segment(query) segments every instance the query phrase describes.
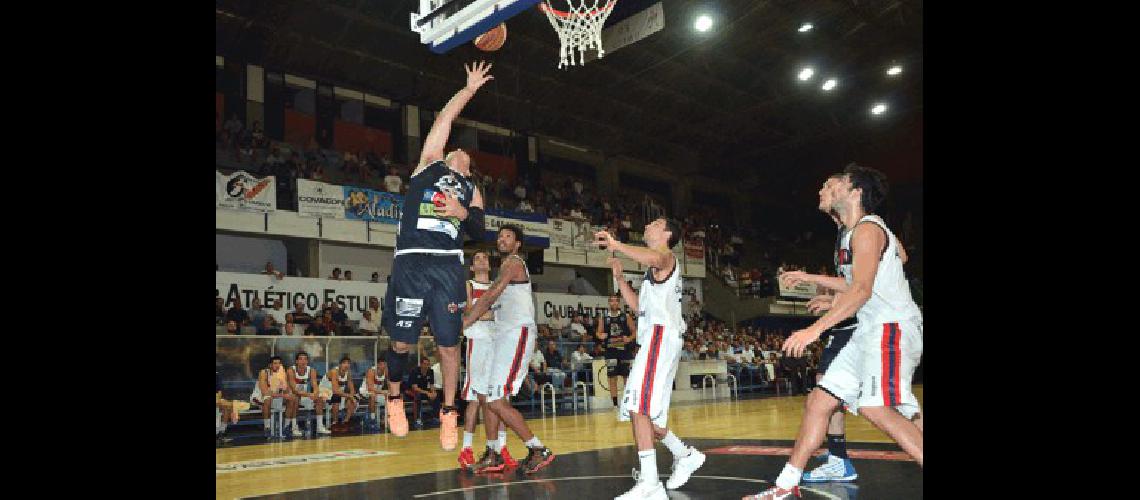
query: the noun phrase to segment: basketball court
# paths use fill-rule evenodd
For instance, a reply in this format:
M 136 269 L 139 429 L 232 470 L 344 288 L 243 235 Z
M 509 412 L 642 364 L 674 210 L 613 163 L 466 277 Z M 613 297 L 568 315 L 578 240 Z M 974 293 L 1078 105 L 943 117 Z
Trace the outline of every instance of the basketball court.
M 437 429 L 410 432 L 406 439 L 380 434 L 299 440 L 222 448 L 216 451 L 216 498 L 454 498 L 611 498 L 625 491 L 632 481 L 630 472 L 638 463 L 627 423 L 618 423 L 613 410 L 528 420 L 533 429 L 558 456 L 550 466 L 531 477 L 518 477 L 513 470 L 505 474 L 473 475 L 458 470 L 455 453 L 440 450 Z M 669 492 L 670 498 L 737 498 L 771 486 L 761 478 L 775 478 L 788 455 L 802 416 L 803 396 L 676 404 L 669 415 L 675 434 L 710 456 L 706 463 L 684 488 Z M 854 483 L 803 484 L 804 498 L 835 499 L 922 499 L 922 470 L 884 434 L 859 417 L 847 418 L 848 451 L 861 475 Z M 507 440 L 509 448 L 522 451 L 523 444 L 512 433 Z M 662 476 L 669 474 L 668 454 L 658 457 Z M 923 401 L 922 386 L 915 386 L 915 394 Z M 293 464 L 283 463 L 298 457 L 310 458 Z
M 402 20 L 404 30 L 417 40 L 427 76 L 392 78 L 416 83 L 416 92 L 430 93 L 444 100 L 459 88 L 437 76 L 447 71 L 461 75 L 460 63 L 480 58 L 501 62 L 491 71 L 497 78 L 474 106 L 485 117 L 511 113 L 510 122 L 535 125 L 554 120 L 529 106 L 559 92 L 576 97 L 562 85 L 575 84 L 599 93 L 653 89 L 640 104 L 619 105 L 589 124 L 607 145 L 615 144 L 631 155 L 650 149 L 672 152 L 662 145 L 685 133 L 707 140 L 703 149 L 727 156 L 735 141 L 751 142 L 755 135 L 761 148 L 775 148 L 800 139 L 761 125 L 734 126 L 793 98 L 809 79 L 814 93 L 826 94 L 850 84 L 825 74 L 826 62 L 799 70 L 733 55 L 731 42 L 700 39 L 718 29 L 748 32 L 750 20 L 778 7 L 787 16 L 809 10 L 795 2 L 723 2 L 723 9 L 693 1 L 609 0 L 415 0 L 368 7 L 350 15 L 330 7 L 314 18 L 313 27 L 337 14 L 375 30 L 401 52 L 384 61 L 384 68 L 413 68 L 406 58 L 413 38 L 393 36 L 388 23 L 377 23 L 362 16 Z M 216 448 L 216 497 L 304 499 L 391 498 L 463 499 L 506 498 L 612 499 L 630 488 L 638 461 L 629 422 L 619 422 L 613 409 L 528 418 L 531 428 L 558 457 L 549 466 L 528 477 L 515 471 L 478 475 L 458 469 L 455 451 L 441 451 L 438 428 L 411 431 L 404 439 L 382 432 L 281 440 L 244 440 Z M 738 498 L 771 487 L 788 458 L 804 413 L 805 396 L 766 396 L 747 399 L 718 398 L 674 403 L 669 411 L 669 428 L 709 458 L 685 486 L 667 494 L 673 499 Z M 886 435 L 863 418 L 847 416 L 848 451 L 860 476 L 855 482 L 802 483 L 803 499 L 922 499 L 924 470 Z M 642 75 L 713 70 L 678 62 L 697 54 L 725 57 L 718 63 L 737 67 L 750 83 L 733 88 L 717 77 L 700 75 L 702 87 L 681 93 Z M 605 127 L 612 116 L 640 114 L 642 104 L 647 115 L 642 133 L 662 143 L 639 142 Z M 692 127 L 686 119 L 667 121 L 665 113 L 649 114 L 655 99 L 669 99 L 701 111 L 691 123 L 720 125 Z M 857 102 L 841 108 L 869 120 L 893 109 L 885 102 Z M 761 76 L 777 70 L 789 73 L 787 88 L 761 88 Z M 669 474 L 671 455 L 658 451 L 658 468 L 663 481 Z M 512 431 L 507 445 L 516 456 L 525 456 L 525 446 Z M 765 149 L 730 156 L 740 163 L 757 162 Z M 773 34 L 749 49 L 777 53 Z M 750 111 L 738 113 L 730 99 L 748 95 Z M 734 179 L 729 172 L 723 179 L 755 186 L 760 175 Z M 255 16 L 227 13 L 218 15 L 253 25 Z M 675 155 L 693 165 L 688 175 L 702 169 L 696 156 Z M 526 103 L 499 90 L 498 84 L 526 95 Z M 832 39 L 843 39 L 863 28 L 837 30 Z M 479 455 L 484 431 L 482 424 L 476 430 L 475 453 Z M 414 127 L 430 125 L 430 116 L 416 114 Z M 876 14 L 861 6 L 859 14 L 873 23 Z M 549 88 L 518 83 L 543 80 L 554 83 Z M 678 29 L 696 41 L 683 46 Z M 815 2 L 823 12 L 842 8 Z M 637 44 L 654 47 L 652 51 L 628 49 Z M 923 402 L 922 385 L 915 385 L 914 394 Z M 857 120 L 832 116 L 825 123 Z M 806 21 L 798 31 L 802 34 L 814 28 Z M 361 67 L 373 61 L 360 52 Z M 378 346 L 365 357 L 377 359 Z M 800 36 L 792 25 L 788 37 Z M 620 72 L 615 64 L 635 68 Z M 554 105 L 560 112 L 572 106 Z M 525 157 L 528 142 L 520 142 Z

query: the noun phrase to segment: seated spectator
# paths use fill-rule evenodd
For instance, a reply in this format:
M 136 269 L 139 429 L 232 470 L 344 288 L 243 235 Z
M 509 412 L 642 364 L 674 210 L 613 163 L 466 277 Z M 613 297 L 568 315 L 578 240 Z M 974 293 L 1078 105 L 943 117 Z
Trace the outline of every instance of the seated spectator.
M 539 339 L 548 340 L 555 339 L 556 337 L 551 330 L 548 325 L 542 324 L 537 325 L 539 335 Z
M 362 312 L 363 318 L 359 324 L 359 330 L 366 335 L 375 335 L 379 333 L 380 311 L 379 301 L 377 297 L 370 297 L 368 308 Z
M 352 272 L 349 270 L 345 270 L 343 280 L 346 281 L 352 281 Z
M 530 374 L 534 379 L 537 384 L 541 386 L 543 384 L 550 381 L 550 377 L 546 374 L 546 360 L 542 350 L 536 342 L 534 354 L 533 352 L 529 367 Z
M 331 314 L 326 312 L 321 318 L 313 320 L 305 329 L 305 335 L 310 336 L 329 336 L 330 329 L 328 325 L 332 323 Z
M 525 200 L 527 191 L 523 183 L 520 181 L 517 185 L 514 190 L 514 194 L 518 200 Z
M 402 180 L 398 173 L 397 169 L 393 166 L 388 168 L 388 174 L 383 180 L 386 190 L 391 193 L 400 193 L 402 189 Z
M 554 308 L 552 316 L 547 325 L 554 335 L 563 338 L 567 337 L 568 323 L 566 319 L 562 316 L 561 312 L 558 308 Z
M 333 302 L 332 307 L 329 313 L 327 313 L 332 323 L 330 330 L 335 331 L 337 335 L 353 335 L 352 326 L 348 324 L 348 316 L 343 310 L 337 302 Z
M 573 321 L 570 325 L 571 333 L 570 339 L 574 341 L 584 341 L 588 331 L 585 316 L 577 312 L 574 317 Z
M 272 315 L 266 314 L 259 321 L 254 323 L 257 335 L 281 335 L 280 328 L 279 328 Z
M 226 321 L 226 311 L 224 308 L 224 299 L 216 296 L 216 326 L 224 325 Z
M 293 321 L 293 317 L 290 313 L 286 315 L 286 320 L 284 324 L 282 334 L 287 336 L 298 335 L 298 336 L 303 335 L 304 331 L 304 327 L 296 327 Z
M 226 312 L 225 319 L 228 322 L 234 322 L 238 327 L 247 326 L 249 325 L 249 315 L 247 311 L 242 308 L 240 298 L 235 298 L 233 307 L 232 307 Z
M 431 415 L 439 415 L 441 402 L 440 391 L 435 390 L 435 377 L 432 368 L 432 362 L 429 357 L 421 356 L 419 369 L 414 371 L 411 375 L 405 392 L 406 396 L 412 399 L 413 405 L 414 426 L 423 429 L 424 423 L 420 415 L 420 401 L 427 401 L 432 407 Z
M 340 280 L 342 279 L 341 274 L 341 270 L 338 266 L 332 270 L 331 275 L 326 279 L 333 280 Z
M 528 201 L 524 199 L 524 200 L 520 201 L 517 207 L 516 206 L 516 211 L 523 213 L 534 213 L 534 209 L 532 205 Z
M 571 370 L 590 370 L 590 362 L 594 359 L 587 351 L 586 344 L 579 344 L 578 349 L 571 354 Z
M 565 368 L 562 356 L 557 347 L 557 344 L 553 341 L 549 341 L 546 349 L 543 353 L 546 362 L 544 372 L 549 375 L 555 388 L 560 391 L 564 386 L 566 374 L 563 370 Z
M 692 361 L 697 358 L 697 354 L 693 350 L 692 342 L 686 340 L 683 344 L 683 349 L 680 358 L 681 361 Z
M 306 312 L 304 310 L 304 301 L 298 300 L 295 304 L 295 311 L 287 315 L 287 321 L 302 326 L 302 328 L 306 327 L 313 322 L 314 318 Z
M 370 281 L 370 283 L 379 283 L 379 273 L 377 272 L 373 272 Z
M 271 261 L 267 261 L 264 271 L 260 274 L 273 276 L 278 279 L 283 279 L 283 273 L 274 269 L 274 267 Z
M 240 331 L 237 323 L 233 320 L 225 322 L 226 330 L 226 334 L 231 335 L 239 335 Z
M 285 324 L 288 312 L 282 307 L 282 300 L 272 300 L 272 307 L 267 309 L 267 314 L 272 317 L 275 326 L 280 328 L 280 326 Z

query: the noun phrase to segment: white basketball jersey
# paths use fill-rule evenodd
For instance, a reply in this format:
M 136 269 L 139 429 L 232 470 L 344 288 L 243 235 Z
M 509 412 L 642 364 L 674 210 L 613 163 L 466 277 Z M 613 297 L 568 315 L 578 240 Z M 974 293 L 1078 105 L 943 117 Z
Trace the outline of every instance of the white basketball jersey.
M 301 392 L 311 392 L 309 385 L 311 380 L 311 366 L 307 366 L 305 372 L 301 373 L 296 366 L 293 367 L 294 375 L 294 383 Z
M 654 325 L 662 325 L 668 334 L 678 336 L 682 335 L 686 329 L 682 311 L 682 296 L 683 286 L 681 276 L 680 264 L 674 255 L 675 265 L 671 274 L 662 282 L 655 282 L 652 272 L 652 268 L 648 270 L 640 288 L 638 303 L 637 338 L 640 345 L 648 345 L 652 338 Z
M 489 338 L 491 331 L 491 321 L 477 321 L 468 328 L 464 330 L 464 335 L 473 339 L 478 339 Z M 472 287 L 472 298 L 468 307 L 474 307 L 478 301 L 490 287 L 491 283 L 482 283 L 473 279 L 468 281 Z
M 857 312 L 856 316 L 860 325 L 874 325 L 911 320 L 921 321 L 921 312 L 912 298 L 909 286 L 904 273 L 902 260 L 899 254 L 896 238 L 878 215 L 866 215 L 860 219 L 859 223 L 868 222 L 873 223 L 881 227 L 887 236 L 887 245 L 879 263 L 873 285 L 871 297 Z M 853 255 L 851 248 L 851 238 L 855 228 L 843 235 L 842 250 L 849 256 Z M 853 278 L 851 273 L 842 273 L 847 283 L 851 283 Z
M 526 281 L 513 281 L 508 284 L 493 306 L 496 328 L 499 330 L 533 324 L 535 323 L 532 287 L 528 272 L 525 267 L 525 261 L 517 255 L 512 255 L 507 258 L 517 258 L 523 264 L 526 275 Z

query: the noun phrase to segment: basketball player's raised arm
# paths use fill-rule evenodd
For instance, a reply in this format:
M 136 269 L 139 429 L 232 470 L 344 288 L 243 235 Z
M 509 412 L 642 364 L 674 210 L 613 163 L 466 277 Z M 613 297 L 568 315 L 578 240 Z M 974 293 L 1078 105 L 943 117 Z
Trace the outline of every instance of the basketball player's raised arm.
M 784 342 L 784 350 L 794 356 L 799 357 L 807 345 L 817 339 L 823 332 L 856 313 L 870 298 L 881 255 L 887 243 L 885 232 L 875 224 L 860 224 L 855 227 L 851 242 L 853 258 L 852 273 L 852 282 L 847 290 L 837 295 L 833 301 L 831 309 L 807 328 L 796 332 Z
M 637 294 L 626 280 L 624 280 L 623 267 L 619 258 L 611 257 L 609 261 L 614 279 L 618 282 L 619 290 L 623 299 L 632 311 L 638 311 L 639 299 Z M 631 317 L 627 315 L 627 326 L 629 326 L 631 331 L 636 331 L 631 324 Z
M 470 66 L 464 65 L 467 75 L 467 82 L 464 88 L 459 90 L 448 102 L 437 116 L 424 142 L 419 163 L 412 176 L 418 175 L 429 163 L 443 158 L 443 151 L 449 137 L 452 124 L 467 103 L 482 85 L 494 77 L 487 74 L 492 65 L 481 61 Z
M 507 286 L 511 281 L 524 276 L 525 271 L 518 259 L 508 258 L 501 265 L 500 272 L 498 277 L 480 299 L 473 308 L 469 309 L 464 316 L 463 325 L 463 329 L 471 326 L 481 316 L 488 311 L 491 306 L 501 295 Z
M 596 336 L 599 340 L 603 340 L 607 337 L 607 333 L 604 327 L 604 320 L 602 315 L 598 315 L 596 325 Z
M 594 245 L 619 252 L 640 263 L 667 272 L 671 272 L 675 261 L 671 252 L 661 251 L 646 247 L 634 246 L 623 243 L 614 238 L 609 232 L 604 230 L 595 233 Z

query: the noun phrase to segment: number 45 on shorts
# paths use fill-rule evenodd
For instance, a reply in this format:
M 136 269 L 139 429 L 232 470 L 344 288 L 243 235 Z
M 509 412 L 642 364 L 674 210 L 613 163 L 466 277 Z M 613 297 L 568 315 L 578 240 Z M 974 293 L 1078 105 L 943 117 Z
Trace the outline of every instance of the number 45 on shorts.
M 402 328 L 411 328 L 412 326 L 413 321 L 411 320 L 400 320 L 396 322 L 397 327 Z

